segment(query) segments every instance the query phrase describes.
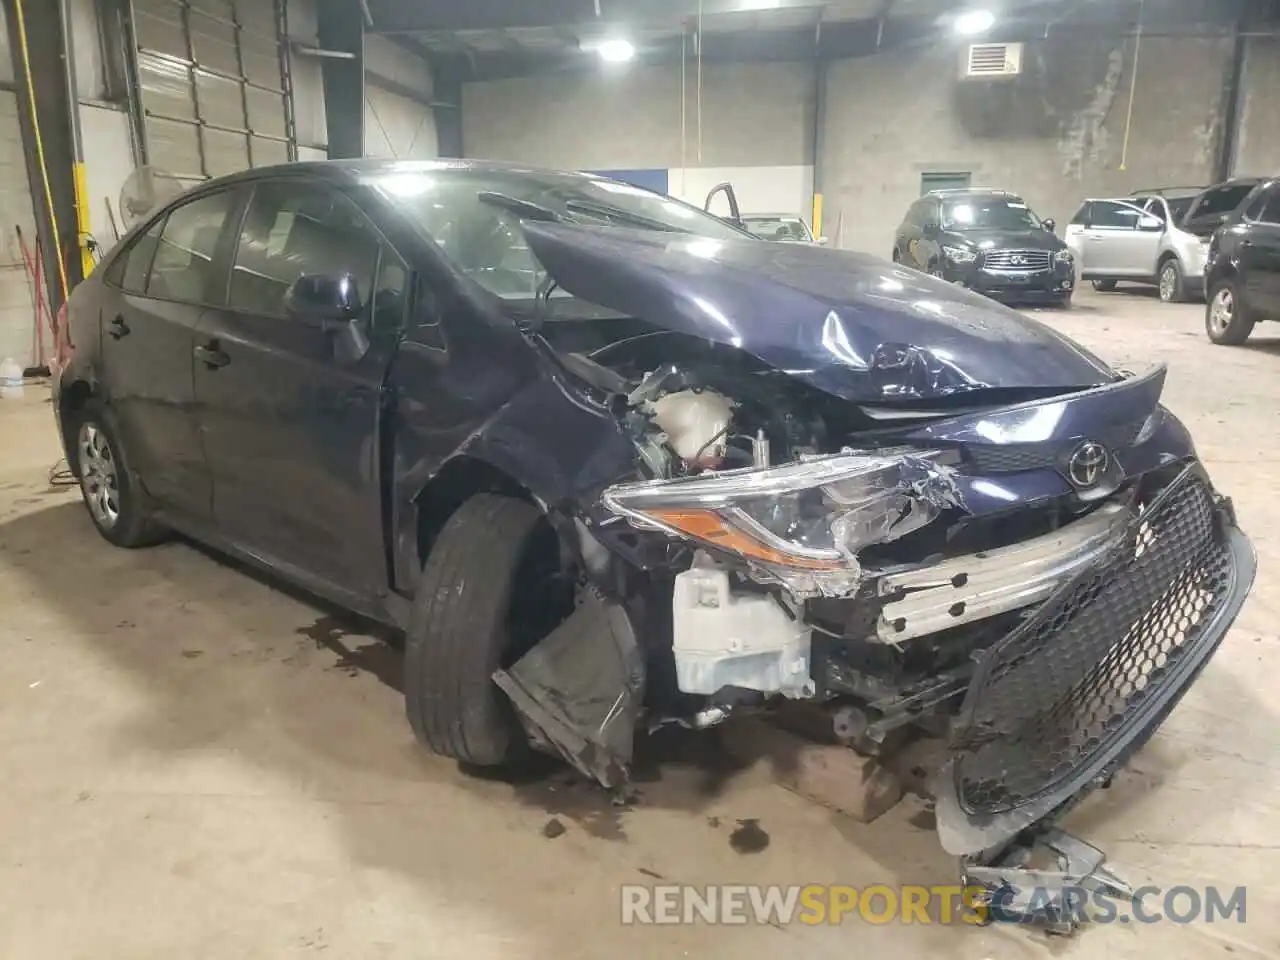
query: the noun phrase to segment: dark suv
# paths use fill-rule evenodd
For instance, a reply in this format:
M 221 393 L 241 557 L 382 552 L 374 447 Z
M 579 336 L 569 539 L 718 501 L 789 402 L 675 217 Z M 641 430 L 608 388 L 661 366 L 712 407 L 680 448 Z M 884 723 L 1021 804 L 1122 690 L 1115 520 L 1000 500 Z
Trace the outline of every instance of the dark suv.
M 970 288 L 997 299 L 1024 301 L 1047 301 L 1065 306 L 1071 301 L 1075 277 L 1074 257 L 1064 242 L 1054 234 L 1055 221 L 1039 219 L 1021 197 L 1004 191 L 986 189 L 938 190 L 925 195 L 910 207 L 896 234 L 892 256 L 895 261 Z
M 1206 300 L 1206 329 L 1210 340 L 1215 344 L 1240 345 L 1248 338 L 1256 321 L 1280 319 L 1280 178 L 1260 183 L 1214 235 L 1208 251 L 1205 282 Z

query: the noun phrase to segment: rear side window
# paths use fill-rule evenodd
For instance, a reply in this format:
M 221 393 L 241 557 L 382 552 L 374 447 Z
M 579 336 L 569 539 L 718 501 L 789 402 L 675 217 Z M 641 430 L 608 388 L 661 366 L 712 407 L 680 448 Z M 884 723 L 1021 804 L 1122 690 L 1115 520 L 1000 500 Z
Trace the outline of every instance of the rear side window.
M 1252 191 L 1255 187 L 1250 184 L 1234 184 L 1213 189 L 1202 194 L 1192 213 L 1196 217 L 1210 216 L 1233 213 Z
M 154 256 L 146 289 L 147 296 L 196 303 L 218 303 L 221 299 L 214 259 L 218 242 L 233 204 L 233 193 L 225 190 L 186 203 L 172 210 L 164 224 Z
M 381 241 L 367 219 L 349 200 L 327 187 L 288 181 L 266 182 L 257 184 L 245 218 L 232 270 L 228 299 L 230 307 L 265 315 L 284 315 L 284 300 L 292 284 L 304 274 L 333 276 L 350 273 L 355 279 L 359 296 L 366 305 L 371 300 Z
M 1280 225 L 1280 185 L 1273 185 L 1263 196 L 1264 204 L 1256 219 L 1260 222 L 1271 225 Z

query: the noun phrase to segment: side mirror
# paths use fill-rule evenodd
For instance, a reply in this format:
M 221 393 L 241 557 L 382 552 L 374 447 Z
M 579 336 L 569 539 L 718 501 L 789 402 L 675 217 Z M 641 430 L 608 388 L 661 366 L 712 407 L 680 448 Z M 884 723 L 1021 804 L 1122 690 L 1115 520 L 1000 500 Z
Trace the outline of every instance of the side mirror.
M 1056 226 L 1057 228 L 1056 220 L 1052 218 L 1045 218 L 1042 222 L 1044 229 L 1049 232 L 1052 233 L 1056 232 Z
M 303 322 L 319 326 L 322 331 L 333 334 L 333 348 L 335 357 L 340 360 L 353 361 L 360 359 L 368 351 L 369 343 L 364 325 L 358 322 L 362 313 L 362 305 L 357 282 L 352 274 L 344 273 L 335 275 L 315 274 L 300 276 L 290 287 L 285 297 L 284 304 L 287 315 Z
M 1149 215 L 1145 215 L 1139 218 L 1138 225 L 1138 229 L 1145 232 L 1159 232 L 1164 230 L 1164 223 L 1160 218 Z

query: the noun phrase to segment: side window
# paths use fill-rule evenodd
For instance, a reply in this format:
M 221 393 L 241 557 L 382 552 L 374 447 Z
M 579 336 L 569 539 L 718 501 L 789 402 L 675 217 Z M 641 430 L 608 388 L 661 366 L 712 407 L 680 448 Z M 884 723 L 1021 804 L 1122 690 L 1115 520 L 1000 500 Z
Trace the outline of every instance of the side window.
M 1247 221 L 1254 222 L 1260 221 L 1264 214 L 1267 203 L 1267 197 L 1265 193 L 1261 192 L 1250 201 L 1243 213 L 1243 219 Z
M 1156 197 L 1152 197 L 1147 199 L 1143 207 L 1144 212 L 1151 216 L 1155 217 L 1162 221 L 1167 223 L 1167 218 L 1165 206 L 1160 199 Z
M 1265 195 L 1265 206 L 1257 218 L 1259 222 L 1271 225 L 1280 226 L 1280 185 L 1273 185 Z
M 1077 225 L 1088 225 L 1091 206 L 1090 202 L 1086 201 L 1071 219 L 1070 223 Z
M 145 292 L 147 278 L 164 223 L 163 217 L 137 239 L 113 261 L 104 277 L 109 284 L 121 288 L 130 293 L 141 294 Z
M 283 315 L 285 297 L 292 284 L 302 275 L 353 275 L 360 300 L 367 306 L 374 297 L 374 281 L 382 243 L 368 221 L 352 202 L 327 187 L 291 181 L 265 181 L 256 185 L 247 210 L 232 269 L 228 297 L 230 307 L 267 315 Z M 393 278 L 388 273 L 387 284 L 394 287 Z M 408 280 L 400 281 L 402 291 Z
M 1129 229 L 1136 229 L 1138 221 L 1143 214 L 1138 208 L 1129 205 L 1111 201 L 1093 201 L 1090 217 L 1090 226 L 1096 228 Z
M 394 330 L 403 325 L 409 290 L 409 272 L 405 264 L 393 250 L 383 244 L 376 282 L 373 291 L 373 327 L 375 331 Z
M 183 204 L 170 212 L 160 234 L 146 287 L 146 294 L 151 297 L 199 303 L 216 303 L 221 301 L 220 283 L 215 271 L 214 254 L 225 223 L 233 205 L 234 193 L 225 190 Z

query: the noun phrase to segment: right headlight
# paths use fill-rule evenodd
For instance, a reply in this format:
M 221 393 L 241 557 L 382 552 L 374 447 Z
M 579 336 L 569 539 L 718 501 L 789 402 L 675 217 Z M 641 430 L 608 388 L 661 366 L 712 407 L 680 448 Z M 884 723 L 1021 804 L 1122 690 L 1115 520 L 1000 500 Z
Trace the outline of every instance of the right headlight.
M 947 258 L 956 263 L 971 263 L 976 260 L 977 254 L 973 251 L 964 247 L 948 245 L 944 245 L 942 249 Z
M 652 528 L 738 556 L 793 586 L 804 582 L 814 592 L 836 592 L 856 582 L 860 569 L 855 554 L 866 546 L 896 539 L 933 521 L 946 507 L 959 505 L 958 494 L 947 470 L 933 461 L 931 452 L 912 452 L 899 455 L 844 453 L 768 468 L 749 468 L 675 479 L 618 485 L 604 492 L 603 501 L 612 512 L 626 517 L 636 526 Z

